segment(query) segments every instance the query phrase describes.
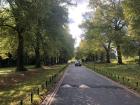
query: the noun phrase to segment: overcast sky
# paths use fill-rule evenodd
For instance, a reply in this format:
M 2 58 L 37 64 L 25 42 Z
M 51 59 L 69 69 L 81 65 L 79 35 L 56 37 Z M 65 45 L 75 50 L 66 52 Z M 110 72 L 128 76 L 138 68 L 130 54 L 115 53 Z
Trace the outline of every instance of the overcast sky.
M 79 27 L 80 24 L 82 23 L 83 17 L 82 15 L 89 10 L 88 7 L 88 0 L 77 0 L 78 5 L 76 6 L 70 7 L 69 10 L 69 18 L 71 22 L 69 24 L 70 33 L 72 34 L 73 38 L 75 38 L 76 41 L 75 46 L 76 47 L 78 47 L 80 43 L 81 40 L 80 37 L 82 33 L 82 31 Z

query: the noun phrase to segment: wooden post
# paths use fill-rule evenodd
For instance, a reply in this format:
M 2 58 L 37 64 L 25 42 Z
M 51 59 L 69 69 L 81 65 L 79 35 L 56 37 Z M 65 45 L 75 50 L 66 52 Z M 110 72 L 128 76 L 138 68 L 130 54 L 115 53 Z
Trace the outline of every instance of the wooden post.
M 123 76 L 123 81 L 124 83 L 125 79 Z
M 21 100 L 20 103 L 20 105 L 23 105 L 23 100 Z
M 130 80 L 131 79 L 127 79 L 128 83 Z
M 30 96 L 31 100 L 30 98 L 31 103 L 33 103 L 33 92 L 31 92 L 31 98 Z
M 48 85 L 48 81 L 46 79 L 46 89 Z
M 44 88 L 44 84 L 41 85 L 42 91 Z
M 139 87 L 139 82 L 136 82 L 136 87 Z
M 119 77 L 118 75 L 118 79 L 119 81 Z
M 39 93 L 39 88 L 37 88 L 37 93 L 39 96 L 40 91 Z

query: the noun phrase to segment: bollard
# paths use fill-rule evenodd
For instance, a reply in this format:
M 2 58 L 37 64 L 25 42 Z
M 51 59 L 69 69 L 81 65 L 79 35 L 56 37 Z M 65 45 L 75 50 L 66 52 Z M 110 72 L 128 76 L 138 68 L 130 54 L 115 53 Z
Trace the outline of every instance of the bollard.
M 46 79 L 46 89 L 48 86 L 48 81 Z
M 55 74 L 55 80 L 57 78 L 57 74 Z
M 40 85 L 42 86 L 42 90 L 46 89 L 45 88 L 45 84 Z
M 33 102 L 33 93 L 32 91 L 30 95 L 32 96 L 30 98 L 32 99 L 30 100 L 32 104 Z
M 20 105 L 23 105 L 23 100 L 21 100 L 20 103 Z
M 116 80 L 117 80 L 117 76 L 119 75 L 115 75 Z
M 130 82 L 130 79 L 127 79 L 128 82 Z
M 37 93 L 39 96 L 40 91 L 39 93 L 39 88 L 37 88 Z
M 119 77 L 118 75 L 118 79 L 119 81 Z
M 139 83 L 137 81 L 136 83 L 136 87 L 139 87 Z
M 56 73 L 54 76 L 54 79 L 56 79 Z
M 125 79 L 123 76 L 123 79 L 122 77 L 124 83 Z

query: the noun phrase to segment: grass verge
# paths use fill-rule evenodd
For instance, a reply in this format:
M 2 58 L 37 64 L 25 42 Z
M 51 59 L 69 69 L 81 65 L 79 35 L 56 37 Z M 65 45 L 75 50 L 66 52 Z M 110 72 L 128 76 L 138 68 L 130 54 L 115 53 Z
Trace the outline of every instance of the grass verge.
M 18 73 L 11 73 L 4 76 L 0 77 L 0 105 L 18 105 L 16 104 L 20 102 L 19 101 L 28 95 L 31 96 L 31 94 L 29 94 L 33 89 L 37 87 L 41 87 L 42 85 L 45 81 L 49 81 L 50 77 L 51 77 L 55 74 L 61 72 L 59 71 L 63 70 L 66 65 L 59 65 L 50 67 L 45 67 L 38 69 L 29 69 L 29 71 Z M 14 71 L 14 68 L 5 68 L 2 70 L 2 67 L 0 71 L 7 70 L 5 71 L 7 72 L 9 70 Z M 34 99 L 38 101 L 39 99 L 41 102 L 40 96 L 38 95 L 33 95 Z M 24 100 L 23 105 L 30 105 L 27 103 L 24 102 L 31 101 L 30 98 L 27 98 L 27 100 Z M 43 93 L 48 91 L 47 89 L 39 88 L 42 89 L 39 94 L 43 94 L 41 92 L 43 92 Z
M 135 64 L 118 65 L 116 64 L 95 64 L 95 65 L 92 63 L 87 63 L 89 64 L 85 64 L 85 66 L 99 73 L 106 76 L 111 79 L 116 81 L 138 92 L 139 94 L 140 92 L 140 66 Z

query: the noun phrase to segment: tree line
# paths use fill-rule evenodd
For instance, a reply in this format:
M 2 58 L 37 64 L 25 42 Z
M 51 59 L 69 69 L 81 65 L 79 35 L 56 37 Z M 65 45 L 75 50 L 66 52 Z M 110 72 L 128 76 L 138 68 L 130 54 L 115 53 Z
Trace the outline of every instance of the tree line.
M 84 31 L 83 38 L 79 47 L 77 48 L 77 52 L 76 57 L 78 58 L 82 58 L 83 60 L 92 61 L 96 61 L 100 60 L 100 62 L 112 63 L 111 62 L 111 58 L 113 58 L 117 57 L 117 60 L 118 64 L 123 64 L 123 57 L 131 57 L 136 58 L 136 59 L 140 65 L 140 29 L 139 31 L 140 26 L 139 21 L 140 23 L 140 1 L 138 0 L 90 0 L 89 3 L 91 10 L 91 11 L 86 13 L 84 16 L 84 20 L 83 22 L 80 26 L 83 31 Z
M 36 68 L 41 67 L 41 64 L 60 64 L 65 63 L 73 56 L 74 44 L 74 40 L 70 34 L 69 35 L 68 22 L 68 6 L 70 5 L 70 1 L 68 0 L 15 0 L 0 0 L 0 54 L 0 66 L 2 66 L 8 64 L 15 65 L 17 66 L 16 70 L 19 71 L 23 71 L 27 69 L 23 65 L 35 64 Z

